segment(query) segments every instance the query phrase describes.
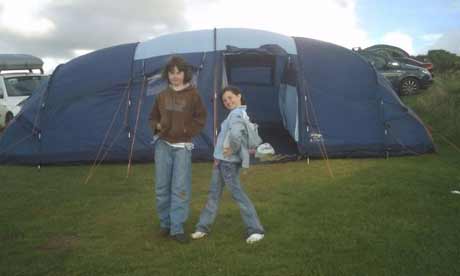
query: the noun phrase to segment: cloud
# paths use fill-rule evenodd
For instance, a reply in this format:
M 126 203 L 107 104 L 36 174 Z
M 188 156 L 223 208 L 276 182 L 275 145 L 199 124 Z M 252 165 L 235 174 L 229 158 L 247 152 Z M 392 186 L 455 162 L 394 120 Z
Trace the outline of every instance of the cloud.
M 458 30 L 452 30 L 443 34 L 434 44 L 428 48 L 430 49 L 443 49 L 455 54 L 460 55 L 460 29 L 456 29 Z
M 0 53 L 28 53 L 56 61 L 67 60 L 79 54 L 79 48 L 89 51 L 115 45 L 145 40 L 162 33 L 177 31 L 185 29 L 183 0 L 135 0 L 131 1 L 91 0 L 0 0 L 0 34 L 2 38 L 0 42 Z
M 263 29 L 288 35 L 313 38 L 338 44 L 348 48 L 359 46 L 363 47 L 371 45 L 367 34 L 361 26 L 356 13 L 356 0 L 325 0 L 321 1 L 311 0 L 285 0 L 281 2 L 258 0 L 144 0 L 122 1 L 100 0 L 0 0 L 0 53 L 26 53 L 39 56 L 54 64 L 67 60 L 83 53 L 119 44 L 146 40 L 162 34 L 179 31 L 228 27 L 237 27 Z M 13 20 L 18 17 L 22 18 L 20 22 Z
M 253 0 L 234 0 L 230 1 L 220 0 L 186 0 L 186 7 L 185 18 L 188 23 L 189 29 L 207 29 L 228 27 L 261 29 L 281 33 L 285 35 L 307 37 L 335 43 L 348 48 L 356 46 L 369 46 L 370 42 L 366 33 L 359 24 L 356 13 L 356 0 L 325 0 L 321 1 L 311 0 L 300 1 L 294 0 L 275 1 Z
M 1 29 L 27 37 L 40 37 L 53 30 L 55 26 L 51 20 L 40 16 L 43 6 L 39 5 L 46 1 L 43 1 L 32 0 L 27 2 L 23 1 L 2 1 L 1 18 L 0 16 Z
M 417 48 L 416 50 L 417 54 L 426 54 L 429 50 L 437 41 L 443 37 L 443 33 L 430 33 L 432 34 L 427 34 L 421 35 L 416 38 L 416 42 Z
M 381 39 L 381 43 L 386 44 L 392 45 L 400 48 L 412 55 L 416 54 L 413 45 L 413 38 L 409 35 L 405 33 L 398 31 L 393 31 L 395 32 L 391 32 L 384 34 L 384 35 Z
M 68 59 L 64 58 L 45 57 L 42 57 L 42 59 L 44 63 L 43 68 L 45 73 L 50 73 L 60 64 L 64 63 L 68 61 Z
M 454 0 L 452 4 L 452 6 L 455 10 L 460 11 L 460 0 Z
M 439 33 L 437 34 L 426 34 L 421 36 L 421 39 L 427 43 L 433 43 L 440 39 L 443 35 L 444 34 Z

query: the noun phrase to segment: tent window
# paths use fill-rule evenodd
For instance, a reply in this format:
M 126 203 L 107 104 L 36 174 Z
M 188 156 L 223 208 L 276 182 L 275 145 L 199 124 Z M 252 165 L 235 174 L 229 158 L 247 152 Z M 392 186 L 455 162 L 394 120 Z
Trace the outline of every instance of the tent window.
M 152 96 L 158 94 L 164 89 L 167 87 L 167 83 L 166 80 L 162 79 L 161 73 L 158 73 L 148 78 L 147 86 L 147 90 L 146 95 L 148 96 Z
M 226 55 L 226 70 L 229 83 L 237 85 L 250 85 L 269 86 L 273 86 L 274 82 L 275 68 L 275 56 L 250 54 L 246 55 L 242 54 L 238 54 L 234 55 Z
M 148 96 L 153 96 L 158 94 L 165 89 L 168 85 L 167 81 L 162 78 L 162 73 L 160 72 L 149 77 L 147 81 L 146 94 Z M 191 83 L 192 84 L 196 86 L 197 84 L 198 72 L 193 72 Z
M 231 83 L 236 85 L 241 84 L 264 85 L 273 85 L 272 71 L 272 67 L 233 67 L 230 71 L 229 78 Z

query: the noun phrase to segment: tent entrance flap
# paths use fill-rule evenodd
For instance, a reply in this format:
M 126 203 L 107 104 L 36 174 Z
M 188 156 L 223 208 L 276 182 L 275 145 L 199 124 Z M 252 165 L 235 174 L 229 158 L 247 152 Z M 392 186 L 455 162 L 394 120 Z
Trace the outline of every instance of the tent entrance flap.
M 230 85 L 238 86 L 243 91 L 243 95 L 248 107 L 247 112 L 252 121 L 259 125 L 259 132 L 263 140 L 271 144 L 274 148 L 276 153 L 293 155 L 298 153 L 298 149 L 297 145 L 298 137 L 297 131 L 298 111 L 297 89 L 295 85 L 287 84 L 285 76 L 289 61 L 289 56 L 280 48 L 273 51 L 274 46 L 270 45 L 270 49 L 261 48 L 253 49 L 238 49 L 232 48 L 228 51 L 224 53 L 224 74 L 223 79 Z M 221 107 L 219 118 L 225 118 L 226 114 L 225 110 Z

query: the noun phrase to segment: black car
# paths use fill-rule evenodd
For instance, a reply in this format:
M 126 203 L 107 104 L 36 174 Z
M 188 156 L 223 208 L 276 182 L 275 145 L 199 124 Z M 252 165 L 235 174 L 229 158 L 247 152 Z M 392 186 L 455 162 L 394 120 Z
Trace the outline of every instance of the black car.
M 424 61 L 424 62 L 418 60 L 411 56 L 405 51 L 401 48 L 390 45 L 382 44 L 378 44 L 365 48 L 364 51 L 376 53 L 386 55 L 397 61 L 401 63 L 412 65 L 425 68 L 433 75 L 433 64 L 429 62 Z
M 420 89 L 426 89 L 431 85 L 433 81 L 431 73 L 425 68 L 404 63 L 392 58 L 385 54 L 377 53 L 373 51 L 359 50 L 357 52 L 366 60 L 372 64 L 378 72 L 382 74 L 392 85 L 395 91 L 401 96 L 411 95 L 418 93 Z
M 395 58 L 395 60 L 401 63 L 407 64 L 420 67 L 426 68 L 430 73 L 433 77 L 433 64 L 429 62 L 422 62 L 413 58 L 409 57 L 402 57 L 398 58 Z

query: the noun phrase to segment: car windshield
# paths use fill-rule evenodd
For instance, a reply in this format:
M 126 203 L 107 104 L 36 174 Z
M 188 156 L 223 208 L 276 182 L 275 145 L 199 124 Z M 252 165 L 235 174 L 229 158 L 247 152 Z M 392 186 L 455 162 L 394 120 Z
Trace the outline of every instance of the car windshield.
M 7 91 L 9 96 L 30 96 L 35 89 L 40 85 L 40 83 L 48 78 L 47 76 L 17 76 L 13 77 L 5 78 L 5 83 Z
M 369 61 L 376 69 L 380 70 L 384 69 L 387 62 L 384 56 L 373 54 L 362 53 L 363 57 Z

